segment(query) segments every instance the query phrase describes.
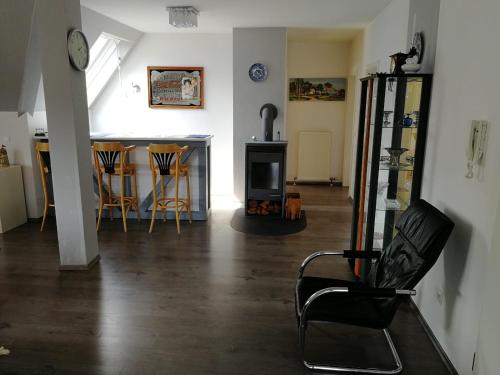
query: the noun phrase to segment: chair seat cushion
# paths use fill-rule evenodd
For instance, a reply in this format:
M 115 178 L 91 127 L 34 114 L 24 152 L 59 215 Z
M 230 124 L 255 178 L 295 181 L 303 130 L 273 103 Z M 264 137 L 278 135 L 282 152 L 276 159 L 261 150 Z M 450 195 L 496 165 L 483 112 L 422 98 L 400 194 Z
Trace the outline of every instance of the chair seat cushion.
M 312 303 L 308 309 L 306 320 L 313 320 L 343 323 L 353 325 L 378 329 L 383 329 L 388 327 L 395 313 L 397 307 L 396 302 L 396 298 L 377 298 L 357 295 L 357 296 L 341 293 L 335 294 L 331 293 L 320 297 Z M 304 277 L 299 280 L 297 294 L 299 309 L 302 312 L 303 307 L 309 297 L 316 292 L 322 289 L 330 287 L 344 287 L 357 288 L 368 287 L 360 282 L 314 277 Z

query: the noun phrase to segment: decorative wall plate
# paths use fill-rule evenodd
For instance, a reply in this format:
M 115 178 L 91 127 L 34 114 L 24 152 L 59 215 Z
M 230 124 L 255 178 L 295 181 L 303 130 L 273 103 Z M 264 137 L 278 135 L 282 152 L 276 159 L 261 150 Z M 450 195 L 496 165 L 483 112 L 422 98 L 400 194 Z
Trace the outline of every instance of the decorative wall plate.
M 412 41 L 412 45 L 411 47 L 415 48 L 418 58 L 417 64 L 419 64 L 422 62 L 424 50 L 424 46 L 423 33 L 421 32 L 416 32 L 413 37 Z
M 249 76 L 251 80 L 255 82 L 264 81 L 266 80 L 268 75 L 268 71 L 266 65 L 259 63 L 255 63 L 250 67 L 249 72 Z

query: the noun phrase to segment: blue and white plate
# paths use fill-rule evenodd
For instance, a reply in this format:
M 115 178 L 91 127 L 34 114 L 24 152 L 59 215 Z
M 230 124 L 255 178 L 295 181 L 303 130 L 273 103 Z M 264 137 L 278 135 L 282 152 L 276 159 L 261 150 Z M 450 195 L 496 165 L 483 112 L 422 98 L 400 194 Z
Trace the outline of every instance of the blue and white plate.
M 268 71 L 266 65 L 259 63 L 255 63 L 250 67 L 249 72 L 249 76 L 251 80 L 257 82 L 266 80 L 268 75 Z

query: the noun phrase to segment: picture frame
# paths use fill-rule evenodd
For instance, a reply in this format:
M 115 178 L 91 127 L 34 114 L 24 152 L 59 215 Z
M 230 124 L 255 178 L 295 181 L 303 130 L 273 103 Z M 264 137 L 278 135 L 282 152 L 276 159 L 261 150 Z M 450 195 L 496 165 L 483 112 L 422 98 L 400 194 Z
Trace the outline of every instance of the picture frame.
M 313 102 L 324 101 L 328 102 L 337 101 L 346 101 L 347 79 L 345 78 L 289 78 L 289 101 L 309 101 Z
M 172 67 L 168 66 L 147 66 L 148 92 L 148 104 L 150 108 L 163 108 L 167 109 L 171 108 L 180 109 L 204 109 L 204 68 L 200 67 L 176 66 Z

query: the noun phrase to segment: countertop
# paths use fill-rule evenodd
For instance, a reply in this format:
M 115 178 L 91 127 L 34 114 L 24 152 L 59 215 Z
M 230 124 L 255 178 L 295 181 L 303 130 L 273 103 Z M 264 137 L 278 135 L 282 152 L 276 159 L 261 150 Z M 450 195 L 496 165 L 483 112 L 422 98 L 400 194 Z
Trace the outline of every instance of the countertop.
M 146 141 L 149 140 L 158 140 L 156 139 L 177 141 L 204 142 L 214 137 L 211 135 L 200 135 L 196 134 L 184 135 L 175 135 L 157 134 L 123 133 L 90 133 L 90 140 L 115 140 L 119 141 L 142 140 Z M 43 136 L 39 136 L 35 135 L 33 139 L 49 139 L 48 135 Z

